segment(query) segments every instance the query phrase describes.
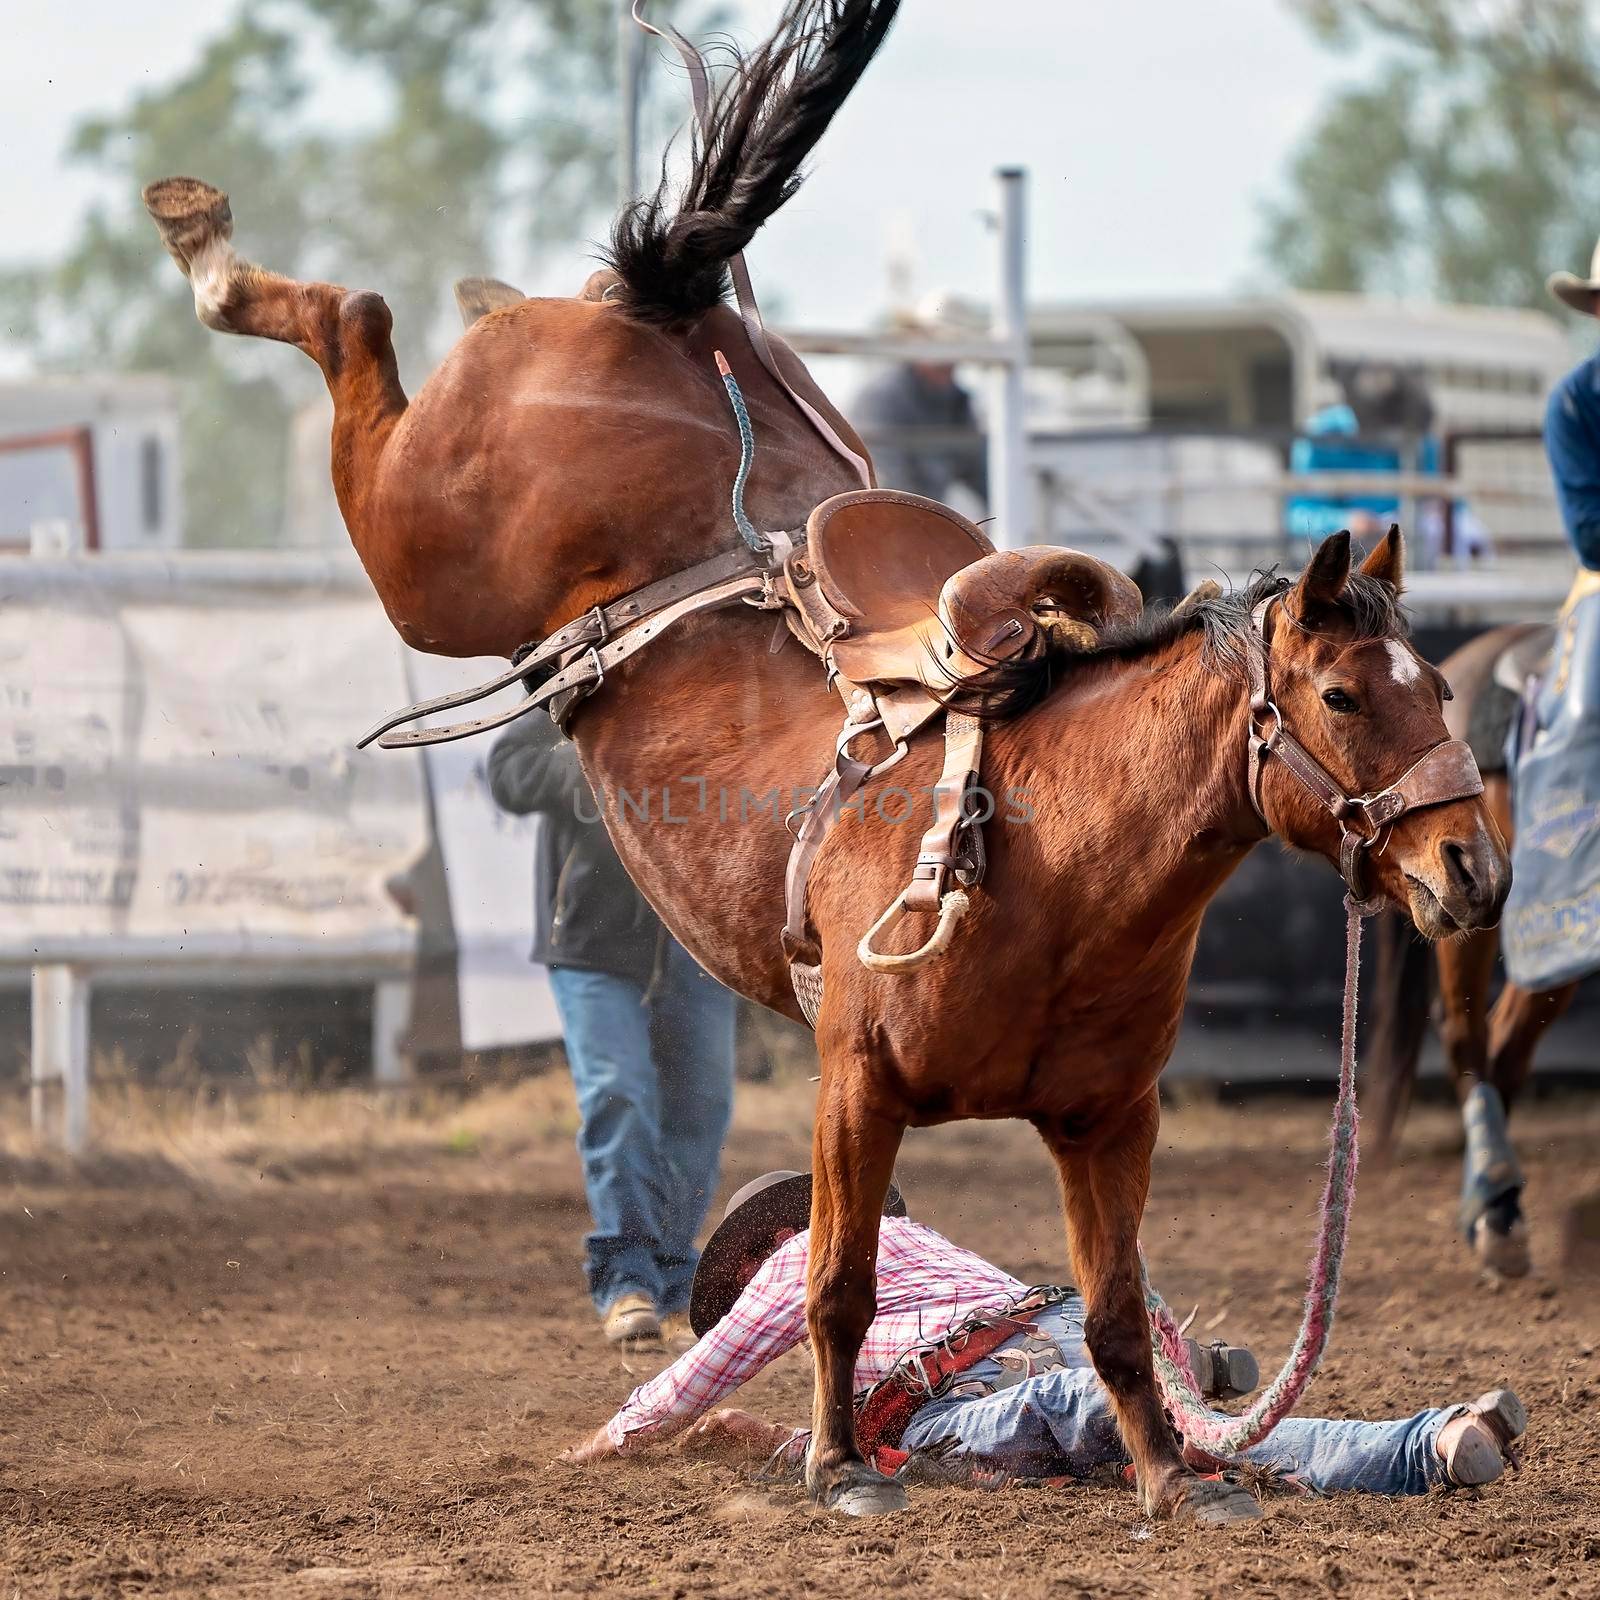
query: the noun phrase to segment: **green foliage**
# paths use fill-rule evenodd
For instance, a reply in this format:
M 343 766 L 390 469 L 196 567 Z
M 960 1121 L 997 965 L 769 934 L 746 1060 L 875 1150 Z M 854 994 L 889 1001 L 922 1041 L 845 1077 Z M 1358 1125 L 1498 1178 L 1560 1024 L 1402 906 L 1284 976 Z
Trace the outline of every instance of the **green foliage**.
M 191 543 L 270 544 L 280 536 L 289 416 L 321 383 L 314 369 L 275 346 L 222 338 L 197 325 L 188 291 L 139 205 L 139 188 L 152 178 L 189 173 L 232 194 L 240 251 L 276 271 L 379 289 L 392 306 L 402 373 L 413 387 L 454 335 L 447 299 L 454 277 L 491 270 L 503 256 L 522 263 L 549 240 L 578 241 L 609 213 L 614 193 L 616 15 L 614 0 L 251 0 L 203 49 L 187 74 L 75 129 L 69 155 L 104 178 L 108 201 L 92 211 L 63 259 L 0 273 L 0 319 L 44 371 L 152 370 L 184 377 L 185 484 Z
M 1600 36 L 1591 0 L 1525 0 L 1515 5 L 1470 5 L 1458 0 L 1289 0 L 1311 28 L 1334 48 L 1362 50 L 1377 57 L 1376 81 L 1336 94 L 1292 160 L 1286 197 L 1268 209 L 1265 253 L 1271 266 L 1294 286 L 1436 297 L 1447 301 L 1552 307 L 1542 285 L 1550 270 L 1587 264 L 1600 224 Z

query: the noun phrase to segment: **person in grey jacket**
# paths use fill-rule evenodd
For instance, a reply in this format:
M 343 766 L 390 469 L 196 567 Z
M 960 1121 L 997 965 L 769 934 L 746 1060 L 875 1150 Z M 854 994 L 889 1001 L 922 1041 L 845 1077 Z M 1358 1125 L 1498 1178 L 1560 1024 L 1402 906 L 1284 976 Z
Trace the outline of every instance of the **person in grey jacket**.
M 732 1110 L 734 996 L 704 972 L 667 931 L 628 876 L 611 843 L 574 748 L 545 715 L 535 712 L 516 722 L 491 748 L 488 786 L 503 810 L 541 817 L 535 865 L 535 938 L 531 959 L 548 967 L 577 1092 L 580 1122 L 578 1144 L 593 1227 L 586 1240 L 587 1283 L 609 1341 L 626 1344 L 661 1337 L 663 1319 L 685 1313 L 698 1259 L 694 1241 L 716 1187 L 721 1150 Z
M 901 361 L 878 371 L 855 396 L 847 412 L 870 446 L 878 484 L 945 502 L 958 484 L 978 503 L 970 509 L 978 516 L 988 497 L 985 439 L 970 396 L 957 380 L 954 364 L 930 345 L 927 358 Z M 913 309 L 898 311 L 890 320 L 891 331 L 912 340 L 949 341 L 984 337 L 987 322 L 974 307 L 938 290 Z

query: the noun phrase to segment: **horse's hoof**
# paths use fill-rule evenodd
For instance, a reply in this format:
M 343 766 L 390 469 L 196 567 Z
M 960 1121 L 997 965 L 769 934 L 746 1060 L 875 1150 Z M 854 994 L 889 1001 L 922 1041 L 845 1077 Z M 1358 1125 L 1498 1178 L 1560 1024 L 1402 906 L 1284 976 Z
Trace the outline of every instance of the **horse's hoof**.
M 909 1498 L 905 1489 L 897 1483 L 885 1479 L 881 1482 L 857 1484 L 843 1488 L 828 1502 L 828 1509 L 838 1514 L 853 1517 L 864 1517 L 890 1514 L 905 1510 L 909 1504 Z
M 1215 1525 L 1243 1522 L 1262 1519 L 1263 1514 L 1260 1504 L 1250 1492 L 1239 1485 L 1222 1480 L 1192 1477 L 1187 1479 L 1171 1513 L 1175 1520 L 1192 1520 L 1197 1523 Z
M 206 244 L 216 239 L 228 240 L 232 235 L 233 223 L 229 198 L 225 193 L 199 180 L 186 177 L 174 177 L 150 183 L 142 192 L 142 199 L 166 246 L 186 275 L 195 254 Z
M 834 1476 L 808 1478 L 808 1485 L 814 1498 L 828 1510 L 844 1516 L 863 1517 L 891 1514 L 908 1508 L 909 1498 L 903 1485 L 885 1476 L 863 1461 L 845 1463 Z
M 1531 1271 L 1531 1257 L 1526 1223 L 1519 1215 L 1506 1230 L 1496 1229 L 1489 1214 L 1484 1214 L 1473 1223 L 1470 1242 L 1473 1253 L 1482 1266 L 1490 1272 L 1504 1278 L 1523 1278 Z

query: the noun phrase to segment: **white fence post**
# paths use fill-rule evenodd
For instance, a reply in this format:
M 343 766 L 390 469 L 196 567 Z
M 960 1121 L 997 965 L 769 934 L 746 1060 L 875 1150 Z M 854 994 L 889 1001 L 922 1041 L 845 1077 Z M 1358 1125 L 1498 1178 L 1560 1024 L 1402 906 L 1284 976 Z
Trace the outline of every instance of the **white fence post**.
M 31 1071 L 31 1103 L 33 1132 L 39 1137 L 47 1136 L 50 1119 L 48 1103 L 49 1085 L 60 1082 L 63 1105 L 60 1116 L 61 1142 L 70 1155 L 80 1155 L 88 1148 L 90 1072 L 88 1010 L 89 986 L 84 968 L 65 964 L 39 965 L 32 970 L 31 1016 L 32 1030 Z
M 991 379 L 988 454 L 990 508 L 995 518 L 995 543 L 1005 548 L 1019 548 L 1034 539 L 1033 507 L 1030 503 L 1024 381 L 1030 350 L 1027 317 L 1025 224 L 1026 174 L 1021 168 L 1001 168 L 996 175 L 999 194 L 997 263 L 998 279 L 992 322 L 993 337 L 1009 347 L 1006 359 L 995 366 Z
M 401 1049 L 401 1038 L 409 1023 L 413 996 L 413 980 L 407 976 L 381 979 L 374 985 L 372 1004 L 372 1068 L 374 1081 L 381 1084 L 408 1082 L 413 1075 L 411 1058 Z

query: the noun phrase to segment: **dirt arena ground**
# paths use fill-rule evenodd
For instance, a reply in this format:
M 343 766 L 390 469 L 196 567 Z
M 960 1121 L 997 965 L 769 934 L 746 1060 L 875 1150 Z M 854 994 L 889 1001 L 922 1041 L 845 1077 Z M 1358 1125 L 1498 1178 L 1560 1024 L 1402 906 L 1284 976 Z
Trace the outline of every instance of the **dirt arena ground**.
M 168 1133 L 101 1156 L 79 1177 L 45 1160 L 0 1151 L 0 1596 L 197 1595 L 315 1597 L 431 1595 L 1122 1597 L 1600 1595 L 1599 1279 L 1556 1267 L 1563 1203 L 1596 1179 L 1600 1103 L 1570 1100 L 1533 1107 L 1521 1124 L 1540 1272 L 1530 1283 L 1486 1290 L 1454 1242 L 1451 1119 L 1440 1109 L 1415 1117 L 1402 1167 L 1362 1180 L 1341 1322 L 1310 1409 L 1383 1416 L 1512 1381 L 1535 1419 L 1522 1473 L 1491 1489 L 1392 1502 L 1353 1498 L 1277 1501 L 1258 1526 L 1204 1531 L 1148 1523 L 1122 1488 L 921 1490 L 905 1516 L 861 1525 L 815 1512 L 795 1491 L 752 1484 L 731 1467 L 677 1454 L 584 1471 L 554 1462 L 560 1446 L 596 1425 L 654 1364 L 609 1353 L 598 1341 L 573 1265 L 585 1223 L 564 1086 L 552 1079 L 488 1094 L 427 1122 L 303 1103 L 272 1127 L 190 1139 Z M 1193 1107 L 1169 1114 L 1145 1233 L 1154 1273 L 1171 1302 L 1277 1363 L 1293 1328 L 1317 1187 L 1324 1106 Z M 1030 1280 L 1060 1278 L 1065 1270 L 1051 1176 L 1027 1129 L 997 1124 L 912 1135 L 900 1170 L 918 1214 Z M 743 1089 L 726 1182 L 806 1160 L 811 1091 L 805 1083 Z M 745 1394 L 752 1409 L 795 1420 L 805 1415 L 809 1371 L 800 1351 Z

